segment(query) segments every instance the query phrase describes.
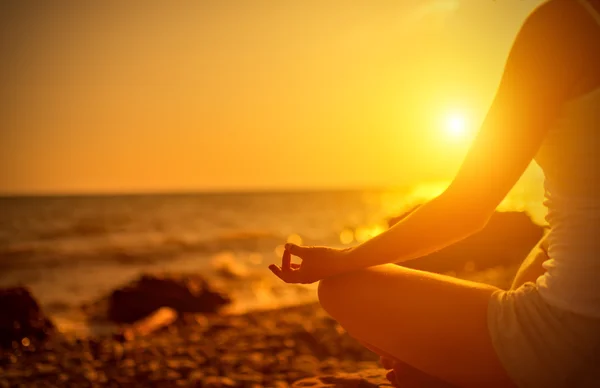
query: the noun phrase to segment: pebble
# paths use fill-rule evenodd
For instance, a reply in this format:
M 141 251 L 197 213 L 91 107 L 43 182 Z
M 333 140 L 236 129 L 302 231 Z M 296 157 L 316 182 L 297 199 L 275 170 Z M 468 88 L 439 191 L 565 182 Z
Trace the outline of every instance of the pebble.
M 123 356 L 124 350 L 124 346 L 117 342 L 116 341 L 113 345 L 112 352 L 113 352 L 113 356 L 116 360 L 120 360 Z
M 242 384 L 244 386 L 248 386 L 254 384 L 259 385 L 264 382 L 264 378 L 265 377 L 260 374 L 255 373 L 253 374 L 235 374 L 231 375 L 231 378 L 235 381 Z
M 340 373 L 335 375 L 314 377 L 303 379 L 292 384 L 292 388 L 349 388 L 386 388 L 393 387 L 391 383 L 385 378 L 387 371 L 384 369 L 375 369 L 371 370 L 366 370 L 355 373 Z
M 58 380 L 61 382 L 67 382 L 69 380 L 69 376 L 68 375 L 64 373 L 60 373 L 58 376 Z
M 205 375 L 204 374 L 203 372 L 199 371 L 191 371 L 193 372 L 189 373 L 188 378 L 189 381 L 198 381 L 203 379 Z
M 6 371 L 5 372 L 3 376 L 4 377 L 10 380 L 13 379 L 17 379 L 29 376 L 31 372 L 27 370 L 10 369 Z
M 53 365 L 47 364 L 43 364 L 39 363 L 35 365 L 35 368 L 38 373 L 42 375 L 49 374 L 53 374 L 57 371 L 57 367 Z
M 198 365 L 194 362 L 188 359 L 173 359 L 165 361 L 168 368 L 176 370 L 188 371 L 190 370 L 197 369 Z
M 97 381 L 99 377 L 98 373 L 93 369 L 86 369 L 83 373 L 84 376 L 88 381 L 93 382 Z
M 181 378 L 182 376 L 183 375 L 179 372 L 174 370 L 167 370 L 165 374 L 165 378 L 169 380 L 177 380 Z
M 314 375 L 318 374 L 319 370 L 319 360 L 315 357 L 311 355 L 302 355 L 297 357 L 293 362 L 292 367 L 294 370 L 299 371 L 307 375 Z
M 236 387 L 235 381 L 228 377 L 216 376 L 211 376 L 205 378 L 202 382 L 202 386 L 206 388 L 217 388 Z
M 151 361 L 147 364 L 148 370 L 154 372 L 154 371 L 158 371 L 160 368 L 160 364 L 158 361 L 154 360 L 152 361 Z
M 120 366 L 124 368 L 128 368 L 130 369 L 135 367 L 135 361 L 132 359 L 128 359 L 130 358 L 123 360 L 120 364 Z

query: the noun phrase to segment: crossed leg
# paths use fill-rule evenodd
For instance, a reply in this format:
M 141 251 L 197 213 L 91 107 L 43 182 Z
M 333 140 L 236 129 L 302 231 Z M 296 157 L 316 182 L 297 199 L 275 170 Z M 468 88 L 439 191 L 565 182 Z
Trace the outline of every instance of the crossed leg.
M 453 388 L 454 386 L 444 381 L 427 374 L 395 358 L 386 352 L 367 343 L 357 340 L 367 348 L 381 356 L 380 361 L 382 366 L 389 371 L 386 376 L 389 381 L 396 387 L 406 388 L 415 387 L 442 388 Z
M 549 259 L 548 252 L 548 248 L 547 231 L 546 233 L 531 251 L 521 265 L 512 283 L 511 289 L 514 290 L 527 282 L 535 282 L 539 276 L 541 276 L 546 270 L 542 267 L 543 262 Z
M 406 268 L 394 265 L 383 265 L 326 279 L 319 283 L 319 298 L 323 308 L 345 328 L 350 334 L 364 343 L 368 344 L 418 370 L 452 384 L 462 387 L 514 387 L 495 354 L 487 328 L 487 307 L 490 296 L 499 289 L 488 285 L 465 281 L 446 276 Z

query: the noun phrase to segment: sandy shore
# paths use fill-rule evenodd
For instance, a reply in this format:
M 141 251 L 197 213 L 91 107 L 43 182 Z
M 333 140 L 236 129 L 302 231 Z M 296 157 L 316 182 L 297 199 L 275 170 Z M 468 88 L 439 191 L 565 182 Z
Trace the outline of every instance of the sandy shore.
M 364 348 L 353 339 L 315 303 L 271 310 L 250 312 L 242 315 L 186 315 L 174 324 L 144 337 L 123 342 L 111 337 L 76 338 L 72 335 L 59 334 L 37 349 L 31 345 L 0 352 L 0 387 L 38 387 L 58 386 L 81 387 L 98 386 L 121 387 L 135 386 L 154 387 L 285 387 L 302 378 L 341 372 L 354 372 L 378 367 L 378 356 Z M 507 287 L 516 268 L 497 268 L 479 272 L 464 273 L 457 276 Z

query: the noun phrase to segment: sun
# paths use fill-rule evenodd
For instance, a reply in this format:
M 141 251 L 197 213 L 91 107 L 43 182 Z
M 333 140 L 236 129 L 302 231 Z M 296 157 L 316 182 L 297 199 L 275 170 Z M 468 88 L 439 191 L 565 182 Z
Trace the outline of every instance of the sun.
M 444 126 L 445 131 L 448 136 L 454 139 L 461 139 L 465 137 L 467 133 L 467 122 L 466 118 L 463 114 L 457 113 L 451 113 L 446 116 Z

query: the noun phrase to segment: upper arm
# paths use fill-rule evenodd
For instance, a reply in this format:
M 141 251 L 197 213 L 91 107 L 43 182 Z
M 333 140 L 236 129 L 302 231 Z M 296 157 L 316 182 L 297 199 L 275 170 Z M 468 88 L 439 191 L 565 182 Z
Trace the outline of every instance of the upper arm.
M 511 49 L 498 90 L 480 130 L 454 180 L 444 194 L 459 203 L 455 205 L 470 209 L 479 222 L 486 220 L 524 172 L 539 148 L 551 123 L 581 74 L 582 60 L 576 32 L 572 25 L 573 20 L 567 12 L 577 12 L 566 1 L 553 0 L 536 9 L 523 24 Z

